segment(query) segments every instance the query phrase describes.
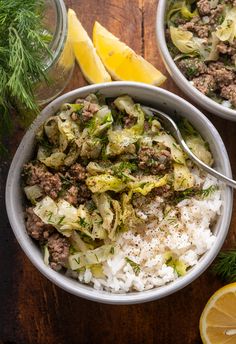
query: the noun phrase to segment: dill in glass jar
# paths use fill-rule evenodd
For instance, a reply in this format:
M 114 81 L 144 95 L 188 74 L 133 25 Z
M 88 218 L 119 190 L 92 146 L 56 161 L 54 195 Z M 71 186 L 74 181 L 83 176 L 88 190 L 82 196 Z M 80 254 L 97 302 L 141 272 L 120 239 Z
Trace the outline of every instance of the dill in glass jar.
M 35 83 L 34 90 L 35 97 L 39 105 L 47 103 L 58 96 L 63 91 L 70 79 L 74 68 L 74 57 L 73 50 L 68 37 L 68 31 L 67 12 L 63 0 L 45 0 L 44 15 L 43 23 L 45 28 L 45 35 L 48 35 L 50 41 L 49 46 L 50 53 L 43 57 L 43 61 L 45 68 L 45 72 L 47 80 L 40 81 Z

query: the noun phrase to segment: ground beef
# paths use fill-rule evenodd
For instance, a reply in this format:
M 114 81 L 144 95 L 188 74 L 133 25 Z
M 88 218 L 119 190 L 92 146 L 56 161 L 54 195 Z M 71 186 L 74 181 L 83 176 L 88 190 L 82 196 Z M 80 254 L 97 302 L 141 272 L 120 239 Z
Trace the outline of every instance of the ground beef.
M 124 124 L 126 128 L 129 128 L 136 124 L 137 120 L 137 117 L 127 114 L 124 119 Z
M 208 74 L 204 74 L 198 77 L 192 79 L 194 80 L 192 80 L 195 87 L 201 92 L 206 95 L 213 91 L 215 91 L 216 87 L 216 84 L 213 76 Z
M 70 178 L 71 179 L 76 182 L 79 181 L 85 180 L 86 178 L 86 170 L 81 164 L 77 163 L 74 163 L 70 168 L 67 173 Z
M 236 0 L 225 0 L 225 3 L 227 3 L 231 4 L 236 7 Z
M 223 86 L 221 90 L 221 96 L 228 100 L 232 103 L 235 108 L 236 106 L 236 84 L 234 84 L 227 86 Z
M 52 199 L 56 199 L 57 198 L 59 193 L 62 189 L 62 185 L 61 180 L 58 174 L 53 175 L 53 174 L 50 173 L 50 176 L 49 174 L 45 175 L 45 178 L 41 181 L 40 185 L 43 189 L 47 195 L 49 195 Z
M 228 85 L 232 83 L 235 77 L 234 71 L 226 69 L 223 63 L 221 62 L 212 62 L 214 63 L 210 63 L 208 67 L 208 74 L 212 75 L 213 76 L 215 81 L 220 88 L 225 85 Z
M 42 242 L 44 242 L 55 230 L 53 226 L 51 225 L 45 224 L 34 212 L 32 207 L 30 207 L 26 209 L 26 229 L 29 235 L 33 238 Z
M 46 166 L 40 163 L 35 164 L 29 163 L 24 165 L 22 175 L 27 185 L 32 186 L 38 184 L 40 184 L 46 173 L 48 173 Z
M 168 199 L 173 197 L 174 192 L 171 188 L 170 185 L 165 185 L 165 186 L 157 188 L 155 188 L 151 191 L 156 195 L 154 196 L 161 196 L 163 198 Z
M 209 23 L 211 26 L 210 30 L 213 31 L 216 27 L 217 25 L 218 27 L 220 16 L 221 18 L 223 11 L 224 13 L 224 5 L 220 5 L 222 4 L 218 5 L 215 9 L 211 9 L 211 14 L 209 18 Z
M 71 204 L 75 206 L 78 204 L 78 196 L 79 190 L 77 186 L 72 185 L 65 193 L 62 198 Z
M 209 34 L 209 29 L 210 29 L 208 25 L 204 25 L 200 22 L 199 21 L 199 17 L 195 17 L 190 21 L 188 22 L 183 25 L 180 26 L 181 29 L 189 31 L 195 32 L 199 38 L 207 38 Z
M 100 108 L 98 104 L 94 103 L 92 103 L 83 99 L 77 99 L 76 102 L 78 104 L 83 104 L 83 108 L 81 114 L 82 121 L 85 123 L 89 121 L 99 109 Z
M 77 200 L 78 204 L 82 204 L 86 202 L 87 200 L 91 199 L 92 194 L 90 190 L 88 188 L 86 184 L 81 184 L 80 186 L 79 184 L 78 191 L 78 198 Z
M 164 146 L 158 146 L 154 148 L 146 146 L 140 148 L 138 155 L 139 164 L 137 165 L 143 170 L 144 170 L 148 169 L 149 173 L 154 174 L 159 174 L 168 170 L 171 168 L 172 164 L 171 154 L 169 149 L 163 145 Z
M 207 72 L 207 67 L 205 63 L 199 59 L 197 58 L 189 58 L 187 59 L 183 59 L 176 63 L 181 71 L 187 78 L 191 80 L 194 77 L 196 77 L 202 74 Z
M 234 43 L 229 44 L 222 42 L 221 42 L 217 45 L 217 49 L 219 53 L 223 54 L 227 54 L 231 56 L 235 54 L 236 52 L 236 44 Z
M 69 244 L 68 239 L 57 233 L 51 235 L 48 239 L 48 248 L 50 256 L 49 261 L 50 261 L 50 265 L 53 269 L 57 271 L 61 269 L 64 265 L 65 268 L 67 265 L 69 254 Z
M 200 0 L 198 1 L 197 2 L 197 7 L 200 15 L 205 16 L 211 13 L 211 10 L 210 1 L 206 0 Z
M 42 188 L 44 192 L 52 198 L 55 199 L 58 197 L 58 193 L 62 190 L 62 185 L 60 177 L 57 173 L 53 174 L 47 170 L 46 166 L 40 163 L 36 164 L 29 163 L 24 166 L 23 173 L 22 173 L 27 185 L 38 185 Z

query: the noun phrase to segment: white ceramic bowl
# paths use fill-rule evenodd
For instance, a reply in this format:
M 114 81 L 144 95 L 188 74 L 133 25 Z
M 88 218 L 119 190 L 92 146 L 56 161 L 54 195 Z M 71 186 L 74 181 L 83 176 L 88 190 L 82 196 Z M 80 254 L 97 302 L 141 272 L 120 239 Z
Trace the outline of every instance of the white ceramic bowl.
M 21 173 L 23 164 L 31 159 L 34 148 L 34 139 L 35 133 L 39 126 L 50 116 L 55 113 L 64 102 L 70 102 L 78 98 L 86 97 L 90 92 L 99 92 L 109 97 L 114 97 L 124 94 L 128 94 L 137 101 L 147 104 L 162 110 L 171 115 L 175 113 L 185 116 L 197 129 L 209 143 L 215 160 L 215 165 L 218 170 L 231 178 L 231 169 L 227 153 L 221 138 L 216 130 L 209 120 L 198 110 L 186 101 L 175 95 L 165 90 L 139 83 L 129 82 L 112 82 L 114 83 L 99 84 L 80 88 L 63 95 L 55 100 L 46 107 L 29 129 L 23 139 L 17 151 L 10 167 L 6 188 L 6 205 L 10 223 L 17 239 L 22 248 L 31 261 L 47 278 L 60 287 L 69 292 L 75 295 L 99 302 L 117 304 L 129 304 L 145 302 L 161 298 L 175 292 L 188 284 L 198 277 L 209 265 L 213 260 L 219 251 L 226 237 L 231 218 L 232 204 L 232 193 L 231 189 L 226 187 L 223 193 L 223 202 L 222 213 L 217 222 L 214 228 L 214 232 L 217 238 L 212 248 L 205 254 L 201 258 L 196 266 L 190 270 L 186 275 L 167 285 L 147 291 L 122 294 L 114 294 L 106 292 L 98 291 L 87 285 L 81 284 L 77 281 L 67 277 L 59 272 L 56 272 L 44 264 L 41 252 L 38 246 L 26 233 L 24 221 L 24 214 L 23 193 L 21 187 Z
M 168 49 L 165 36 L 165 17 L 167 4 L 167 0 L 159 0 L 157 11 L 156 22 L 156 29 L 157 43 L 163 60 L 168 71 L 173 79 L 182 91 L 186 94 L 196 103 L 205 109 L 214 114 L 229 120 L 236 121 L 236 110 L 230 109 L 219 104 L 203 94 L 190 83 L 181 72 L 176 65 Z

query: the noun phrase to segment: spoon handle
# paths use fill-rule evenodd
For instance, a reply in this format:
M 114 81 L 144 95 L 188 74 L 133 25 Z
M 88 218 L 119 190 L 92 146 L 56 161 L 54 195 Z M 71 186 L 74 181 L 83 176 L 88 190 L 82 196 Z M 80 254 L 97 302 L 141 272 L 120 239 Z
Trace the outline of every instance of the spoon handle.
M 187 145 L 183 138 L 179 129 L 176 124 L 171 117 L 160 111 L 153 108 L 147 106 L 143 106 L 144 111 L 147 110 L 150 114 L 150 112 L 156 115 L 157 115 L 158 119 L 163 123 L 165 128 L 170 131 L 170 132 L 175 138 L 180 145 L 183 150 L 184 151 L 185 151 L 192 161 L 194 161 L 196 165 L 197 165 L 208 173 L 213 176 L 219 180 L 236 189 L 236 181 L 226 176 L 212 168 L 203 162 L 194 154 L 192 152 Z

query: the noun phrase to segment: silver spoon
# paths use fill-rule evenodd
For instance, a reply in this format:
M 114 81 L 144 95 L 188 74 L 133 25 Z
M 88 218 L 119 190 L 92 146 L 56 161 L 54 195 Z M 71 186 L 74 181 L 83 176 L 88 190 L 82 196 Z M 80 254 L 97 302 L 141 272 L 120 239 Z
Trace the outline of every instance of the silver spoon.
M 214 169 L 210 167 L 199 159 L 196 155 L 194 155 L 187 145 L 182 136 L 181 133 L 176 124 L 168 115 L 160 111 L 150 107 L 146 106 L 142 106 L 144 112 L 151 113 L 157 116 L 160 121 L 166 129 L 170 132 L 180 145 L 183 150 L 190 158 L 197 165 L 208 173 L 216 178 L 221 181 L 234 188 L 236 188 L 236 181 L 232 180 L 232 179 L 227 177 Z

